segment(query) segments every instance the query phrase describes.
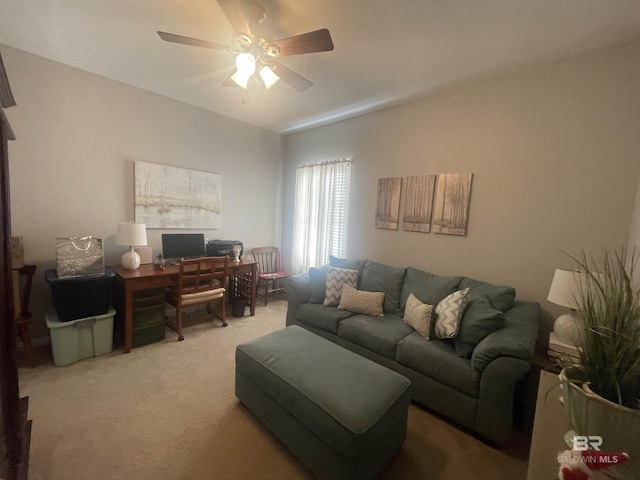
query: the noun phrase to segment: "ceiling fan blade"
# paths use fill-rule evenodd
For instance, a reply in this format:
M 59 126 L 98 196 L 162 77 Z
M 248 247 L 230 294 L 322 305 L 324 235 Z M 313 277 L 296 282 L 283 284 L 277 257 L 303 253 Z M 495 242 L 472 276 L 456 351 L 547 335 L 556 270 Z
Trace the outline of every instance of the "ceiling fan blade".
M 280 51 L 278 56 L 284 56 L 301 54 L 328 51 L 332 51 L 334 48 L 330 33 L 327 28 L 278 40 L 271 42 L 279 47 Z
M 240 34 L 240 33 L 248 35 L 253 39 L 252 33 L 242 8 L 241 0 L 216 0 L 236 34 Z
M 278 62 L 272 61 L 273 65 L 276 67 L 275 72 L 280 78 L 283 81 L 291 86 L 298 91 L 302 92 L 310 88 L 313 84 L 312 82 L 301 76 Z
M 158 30 L 158 35 L 164 40 L 168 42 L 200 47 L 224 51 L 228 50 L 226 46 L 221 44 L 175 34 L 159 31 Z

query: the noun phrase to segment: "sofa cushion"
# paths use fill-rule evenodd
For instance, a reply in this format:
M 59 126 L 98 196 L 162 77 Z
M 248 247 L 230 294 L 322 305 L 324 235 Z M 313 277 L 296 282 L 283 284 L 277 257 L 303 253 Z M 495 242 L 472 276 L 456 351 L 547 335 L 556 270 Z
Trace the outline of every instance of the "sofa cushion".
M 397 314 L 400 308 L 400 296 L 404 277 L 406 269 L 387 266 L 373 261 L 367 260 L 363 270 L 362 277 L 360 284 L 360 289 L 368 291 L 385 292 L 385 299 L 383 309 L 385 313 L 390 313 Z
M 474 397 L 478 396 L 479 377 L 476 371 L 472 368 L 469 360 L 459 356 L 449 341 L 436 339 L 426 340 L 416 332 L 399 341 L 396 354 L 396 361 L 402 365 L 432 378 L 457 390 Z
M 504 312 L 511 308 L 515 300 L 516 292 L 514 288 L 506 286 L 498 286 L 479 281 L 469 278 L 462 278 L 458 289 L 470 288 L 470 300 L 486 294 L 494 308 Z
M 335 307 L 327 307 L 317 304 L 306 303 L 297 306 L 296 313 L 296 319 L 302 323 L 334 334 L 338 334 L 338 326 L 341 321 L 353 315 L 351 312 L 344 310 L 339 310 Z
M 323 303 L 325 297 L 326 281 L 326 268 L 322 267 L 311 267 L 309 270 L 311 296 L 308 302 L 317 304 L 319 303 Z
M 404 307 L 410 294 L 413 293 L 421 302 L 432 305 L 438 305 L 440 301 L 453 292 L 457 291 L 462 277 L 458 276 L 440 276 L 424 271 L 416 269 L 412 267 L 407 267 L 401 291 L 401 308 L 405 308 Z
M 383 317 L 383 304 L 385 296 L 383 292 L 371 292 L 359 290 L 345 284 L 343 287 L 340 303 L 338 309 L 343 310 L 347 310 L 351 312 Z
M 338 330 L 338 336 L 357 345 L 379 354 L 391 360 L 395 359 L 397 345 L 400 340 L 413 332 L 413 329 L 404 323 L 401 318 L 393 314 L 388 314 L 383 318 L 357 314 L 343 320 L 339 323 Z
M 417 332 L 424 338 L 428 340 L 430 337 L 431 322 L 433 305 L 421 303 L 414 294 L 409 294 L 404 311 L 403 321 Z
M 482 339 L 502 326 L 504 319 L 504 313 L 494 308 L 493 307 L 487 295 L 482 295 L 471 299 L 462 317 L 457 336 L 453 338 L 454 345 L 458 354 L 466 358 L 470 358 L 474 348 Z
M 326 272 L 325 295 L 323 306 L 336 306 L 339 304 L 343 285 L 347 284 L 355 288 L 357 285 L 358 272 L 354 270 L 330 267 L 326 267 Z
M 454 338 L 458 333 L 459 325 L 468 300 L 469 287 L 466 289 L 454 292 L 446 297 L 437 305 L 435 310 L 434 331 L 436 338 Z
M 367 260 L 363 259 L 351 259 L 341 258 L 330 255 L 329 257 L 330 265 L 332 267 L 349 269 L 358 271 L 358 287 L 360 286 L 360 282 L 362 277 L 364 267 Z

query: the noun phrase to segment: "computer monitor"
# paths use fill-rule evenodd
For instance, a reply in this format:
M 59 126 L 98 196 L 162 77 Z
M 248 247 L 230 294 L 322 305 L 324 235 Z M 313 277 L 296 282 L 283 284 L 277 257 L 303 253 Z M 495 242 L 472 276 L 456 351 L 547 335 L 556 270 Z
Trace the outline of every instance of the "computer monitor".
M 179 259 L 197 258 L 205 256 L 205 245 L 204 234 L 162 234 L 162 250 L 164 259 L 170 260 Z

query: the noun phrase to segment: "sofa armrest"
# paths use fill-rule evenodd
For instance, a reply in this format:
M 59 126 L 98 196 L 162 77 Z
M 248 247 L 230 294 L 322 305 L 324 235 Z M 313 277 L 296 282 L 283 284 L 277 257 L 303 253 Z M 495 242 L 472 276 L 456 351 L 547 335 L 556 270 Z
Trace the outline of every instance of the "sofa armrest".
M 537 337 L 540 307 L 537 303 L 526 301 L 516 301 L 511 309 L 505 312 L 505 318 L 503 327 L 484 338 L 475 348 L 472 354 L 471 361 L 472 367 L 479 372 L 483 371 L 488 364 L 499 357 L 506 356 L 528 361 L 533 357 Z
M 287 308 L 286 325 L 288 326 L 296 323 L 296 310 L 298 305 L 308 303 L 311 297 L 311 287 L 309 274 L 307 272 L 287 277 L 285 284 L 285 290 L 287 294 L 287 298 L 288 304 Z

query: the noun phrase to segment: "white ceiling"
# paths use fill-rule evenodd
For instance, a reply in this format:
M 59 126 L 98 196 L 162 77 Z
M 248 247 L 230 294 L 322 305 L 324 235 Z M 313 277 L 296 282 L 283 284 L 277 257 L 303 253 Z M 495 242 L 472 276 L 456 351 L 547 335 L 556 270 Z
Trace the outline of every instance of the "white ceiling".
M 221 87 L 221 83 L 233 70 L 234 56 L 223 52 L 163 42 L 155 32 L 161 30 L 229 45 L 234 33 L 215 0 L 0 0 L 0 43 L 26 51 L 279 133 L 291 132 L 403 102 L 440 88 L 571 56 L 587 51 L 640 38 L 640 0 L 261 0 L 268 16 L 264 25 L 274 40 L 326 27 L 330 30 L 336 50 L 281 58 L 281 63 L 313 82 L 314 86 L 301 94 L 281 81 L 268 91 L 261 89 L 248 90 L 244 105 L 240 88 Z

